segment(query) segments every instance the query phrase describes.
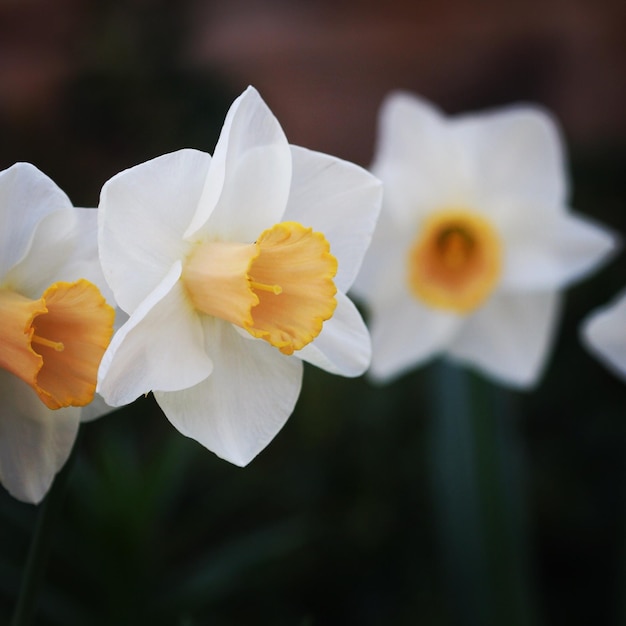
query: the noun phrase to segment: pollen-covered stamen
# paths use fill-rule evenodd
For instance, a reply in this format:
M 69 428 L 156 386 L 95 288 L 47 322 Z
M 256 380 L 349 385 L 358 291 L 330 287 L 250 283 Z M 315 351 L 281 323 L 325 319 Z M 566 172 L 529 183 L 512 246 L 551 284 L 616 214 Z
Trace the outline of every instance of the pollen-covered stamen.
M 269 285 L 253 281 L 249 283 L 253 290 L 257 290 L 269 292 L 275 294 L 273 295 L 278 295 L 282 293 L 282 287 L 279 285 Z
M 437 243 L 443 264 L 452 270 L 461 268 L 469 259 L 474 247 L 474 242 L 467 232 L 457 227 L 454 227 L 442 232 L 438 238 Z
M 110 340 L 113 331 L 114 311 L 106 302 L 95 285 L 85 280 L 80 280 L 73 283 L 58 282 L 49 287 L 39 300 L 31 300 L 15 292 L 8 290 L 0 290 L 0 366 L 18 376 L 32 387 L 51 410 L 67 406 L 84 406 L 92 400 L 95 392 L 97 372 L 103 354 Z
M 228 321 L 246 330 L 255 337 L 264 339 L 284 353 L 291 354 L 313 340 L 321 330 L 323 322 L 331 317 L 336 307 L 334 277 L 337 270 L 337 263 L 324 236 L 295 222 L 282 222 L 263 232 L 255 243 L 205 242 L 199 245 L 188 258 L 183 271 L 182 279 L 191 301 L 197 310 Z
M 59 342 L 52 341 L 34 334 L 31 339 L 31 344 L 36 344 L 47 347 L 51 348 L 59 352 L 63 351 L 64 347 L 63 343 Z
M 411 291 L 428 305 L 461 313 L 467 313 L 480 306 L 493 291 L 501 272 L 501 246 L 499 237 L 495 229 L 486 219 L 468 210 L 443 210 L 433 214 L 424 224 L 417 239 L 410 250 L 408 260 L 408 281 Z

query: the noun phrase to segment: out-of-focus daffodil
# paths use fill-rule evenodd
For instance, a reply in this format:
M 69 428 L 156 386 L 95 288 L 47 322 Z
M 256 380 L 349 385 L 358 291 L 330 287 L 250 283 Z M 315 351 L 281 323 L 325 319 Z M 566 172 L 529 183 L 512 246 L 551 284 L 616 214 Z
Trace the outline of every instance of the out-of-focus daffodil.
M 531 106 L 516 106 L 495 111 L 447 118 L 430 104 L 410 94 L 391 94 L 382 108 L 377 153 L 371 170 L 385 183 L 384 201 L 379 225 L 354 288 L 369 307 L 373 349 L 371 373 L 378 380 L 387 380 L 441 353 L 475 367 L 499 381 L 515 387 L 529 387 L 538 380 L 550 348 L 559 313 L 560 293 L 566 285 L 594 269 L 614 247 L 613 237 L 607 230 L 571 213 L 567 207 L 568 188 L 562 143 L 555 123 L 547 113 Z
M 587 348 L 604 364 L 618 376 L 626 380 L 626 292 L 622 292 L 613 302 L 591 313 L 583 323 L 581 332 L 583 341 Z
M 131 315 L 127 323 L 117 332 L 101 364 L 98 389 L 110 405 L 122 405 L 150 391 L 175 427 L 223 458 L 243 467 L 269 443 L 291 414 L 301 387 L 302 359 L 334 373 L 357 377 L 370 365 L 370 338 L 360 315 L 345 294 L 356 276 L 380 211 L 381 185 L 371 174 L 354 165 L 326 155 L 289 145 L 276 118 L 253 88 L 248 88 L 231 106 L 213 156 L 188 149 L 163 156 L 120 173 L 105 184 L 101 193 L 99 239 L 103 270 L 120 307 Z
M 19 163 L 0 173 L 0 395 L 0 479 L 9 492 L 20 500 L 38 503 L 46 493 L 56 473 L 65 462 L 73 445 L 81 418 L 94 417 L 86 407 L 94 398 L 98 367 L 113 332 L 114 311 L 100 291 L 99 285 L 108 293 L 98 262 L 96 210 L 74 208 L 65 194 L 46 176 L 31 164 Z

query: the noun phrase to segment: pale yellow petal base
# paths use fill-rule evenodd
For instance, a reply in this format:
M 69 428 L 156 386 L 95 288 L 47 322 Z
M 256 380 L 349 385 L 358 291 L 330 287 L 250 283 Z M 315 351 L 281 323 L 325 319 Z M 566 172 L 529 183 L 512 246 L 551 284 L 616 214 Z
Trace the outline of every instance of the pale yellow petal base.
M 266 340 L 285 354 L 291 354 L 311 342 L 321 331 L 323 322 L 331 317 L 336 307 L 334 277 L 337 270 L 337 261 L 330 251 L 330 246 L 324 235 L 294 222 L 282 222 L 263 232 L 255 243 L 205 242 L 198 246 L 188 258 L 183 271 L 183 280 L 193 306 L 199 311 L 228 321 L 246 330 L 255 337 Z

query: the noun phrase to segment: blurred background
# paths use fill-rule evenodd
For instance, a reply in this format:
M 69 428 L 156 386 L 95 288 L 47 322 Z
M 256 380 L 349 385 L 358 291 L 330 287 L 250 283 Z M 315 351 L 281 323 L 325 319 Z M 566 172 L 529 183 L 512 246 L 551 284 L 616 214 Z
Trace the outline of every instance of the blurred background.
M 487 558 L 474 570 L 472 557 L 450 554 L 450 545 L 472 545 L 472 530 L 461 507 L 455 528 L 446 523 L 436 471 L 436 412 L 430 401 L 436 366 L 422 368 L 381 389 L 307 368 L 299 405 L 282 432 L 247 469 L 234 468 L 176 432 L 149 396 L 83 428 L 45 574 L 36 623 L 46 625 L 316 625 L 626 624 L 626 387 L 589 356 L 577 338 L 581 318 L 626 286 L 626 265 L 622 254 L 592 277 L 568 291 L 561 328 L 542 383 L 530 393 L 506 393 L 508 439 L 501 453 L 507 477 L 494 476 L 511 501 L 505 508 L 516 556 L 497 550 L 503 537 L 485 534 Z M 375 148 L 377 110 L 388 91 L 402 87 L 420 94 L 452 113 L 522 101 L 542 103 L 560 118 L 569 149 L 573 187 L 572 207 L 626 235 L 626 5 L 620 0 L 464 1 L 236 0 L 3 0 L 0 4 L 0 170 L 22 160 L 32 162 L 61 186 L 77 206 L 96 206 L 101 185 L 118 171 L 183 146 L 212 152 L 230 102 L 253 83 L 279 119 L 290 141 L 368 166 Z M 9 622 L 39 508 L 17 502 L 0 490 L 0 623 Z M 494 572 L 518 571 L 520 597 L 509 601 Z M 491 611 L 471 608 L 474 585 Z

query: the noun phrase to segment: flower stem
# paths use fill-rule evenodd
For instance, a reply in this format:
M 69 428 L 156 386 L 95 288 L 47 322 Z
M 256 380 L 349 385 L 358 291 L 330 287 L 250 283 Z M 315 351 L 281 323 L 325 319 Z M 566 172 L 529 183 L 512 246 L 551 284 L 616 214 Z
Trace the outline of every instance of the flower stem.
M 530 591 L 527 563 L 526 530 L 521 481 L 519 446 L 513 431 L 515 423 L 511 395 L 458 367 L 443 363 L 435 366 L 433 385 L 433 410 L 431 416 L 432 484 L 442 547 L 442 568 L 448 594 L 456 611 L 456 623 L 471 626 L 501 625 L 526 626 L 538 623 Z
M 52 544 L 51 539 L 58 519 L 72 466 L 76 455 L 76 441 L 69 459 L 55 478 L 52 485 L 41 506 L 32 538 L 28 555 L 23 574 L 19 593 L 10 626 L 25 626 L 31 623 L 37 606 L 37 602 Z

